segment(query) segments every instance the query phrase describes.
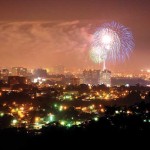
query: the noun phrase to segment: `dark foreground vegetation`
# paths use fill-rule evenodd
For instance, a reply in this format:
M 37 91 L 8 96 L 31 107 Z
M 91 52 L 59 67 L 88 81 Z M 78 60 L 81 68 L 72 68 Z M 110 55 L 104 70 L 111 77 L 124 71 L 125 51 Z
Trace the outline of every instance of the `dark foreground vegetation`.
M 27 130 L 24 128 L 9 128 L 0 130 L 1 144 L 1 149 L 39 149 L 37 148 L 44 149 L 53 149 L 52 147 L 65 149 L 65 147 L 70 149 L 75 148 L 80 148 L 81 144 L 84 148 L 89 146 L 93 147 L 99 146 L 99 147 L 103 146 L 108 147 L 112 142 L 112 146 L 120 146 L 121 143 L 123 147 L 127 146 L 129 143 L 137 147 L 140 143 L 144 147 L 149 143 L 150 127 L 149 113 L 145 114 L 139 112 L 132 114 L 120 113 L 115 114 L 117 108 L 113 107 L 108 107 L 105 117 L 100 117 L 98 121 L 90 120 L 85 122 L 79 126 L 65 127 L 61 126 L 58 122 L 54 122 L 47 126 L 39 130 Z M 135 107 L 149 109 L 150 103 L 140 103 Z M 133 108 L 136 106 L 132 106 L 132 110 Z

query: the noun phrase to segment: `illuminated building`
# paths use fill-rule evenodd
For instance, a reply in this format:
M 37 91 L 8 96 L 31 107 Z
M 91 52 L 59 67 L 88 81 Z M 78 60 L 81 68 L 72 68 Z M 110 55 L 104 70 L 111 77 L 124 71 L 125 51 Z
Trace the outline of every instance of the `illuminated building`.
M 27 76 L 27 68 L 19 67 L 13 67 L 12 70 L 12 74 L 11 72 L 12 76 Z
M 1 69 L 0 73 L 2 77 L 3 76 L 8 76 L 9 74 L 9 70 L 7 69 Z
M 84 70 L 83 73 L 83 83 L 86 84 L 96 85 L 99 84 L 100 72 L 100 70 Z
M 104 70 L 100 72 L 100 85 L 103 84 L 107 86 L 111 86 L 111 72 L 108 70 Z
M 9 74 L 9 70 L 7 69 L 1 69 L 0 72 L 0 79 L 5 80 L 5 82 L 8 78 Z

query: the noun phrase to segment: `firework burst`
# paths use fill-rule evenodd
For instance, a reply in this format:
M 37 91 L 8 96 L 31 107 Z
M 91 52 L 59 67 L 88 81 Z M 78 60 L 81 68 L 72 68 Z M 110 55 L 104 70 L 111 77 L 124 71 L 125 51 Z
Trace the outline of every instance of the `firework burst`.
M 101 26 L 93 35 L 92 43 L 92 47 L 90 52 L 90 56 L 92 60 L 96 63 L 98 63 L 106 61 L 112 61 L 114 62 L 119 61 L 123 61 L 127 58 L 129 58 L 130 54 L 133 50 L 134 46 L 134 41 L 133 36 L 131 31 L 123 25 L 116 22 L 109 22 L 111 23 L 106 23 Z

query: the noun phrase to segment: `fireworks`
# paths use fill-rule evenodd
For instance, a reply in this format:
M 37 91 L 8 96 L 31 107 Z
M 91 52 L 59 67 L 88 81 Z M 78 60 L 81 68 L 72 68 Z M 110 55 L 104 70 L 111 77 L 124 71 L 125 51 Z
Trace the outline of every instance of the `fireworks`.
M 107 54 L 106 52 L 101 49 L 101 47 L 96 47 L 90 51 L 90 56 L 93 62 L 98 63 L 100 63 L 106 60 Z
M 106 61 L 106 60 L 111 61 L 123 61 L 127 58 L 128 58 L 134 47 L 134 43 L 133 36 L 129 29 L 124 26 L 120 24 L 115 22 L 110 22 L 112 23 L 106 23 L 104 24 L 94 33 L 92 41 L 92 47 L 90 52 L 90 56 L 92 60 L 96 63 L 100 63 Z

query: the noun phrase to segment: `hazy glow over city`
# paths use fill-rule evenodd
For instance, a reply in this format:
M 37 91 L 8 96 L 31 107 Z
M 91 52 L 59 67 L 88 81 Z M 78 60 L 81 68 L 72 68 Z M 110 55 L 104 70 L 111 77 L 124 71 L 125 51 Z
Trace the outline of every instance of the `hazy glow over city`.
M 112 146 L 129 149 L 135 149 L 140 143 L 144 150 L 149 146 L 150 124 L 150 18 L 150 0 L 0 0 L 0 136 L 1 140 L 0 149 L 22 150 L 35 149 L 60 149 L 59 146 L 63 149 L 86 149 L 92 147 L 93 150 L 100 148 L 106 148 L 115 149 Z
M 107 9 L 107 1 L 103 2 L 103 7 L 101 6 L 101 2 L 97 0 L 92 1 L 92 5 L 89 5 L 91 1 L 84 3 L 86 1 L 76 2 L 65 0 L 59 1 L 46 1 L 42 4 L 40 0 L 34 1 L 30 1 L 24 2 L 16 0 L 12 2 L 8 0 L 9 1 L 0 1 L 0 55 L 1 56 L 0 63 L 7 67 L 18 66 L 23 66 L 31 68 L 42 67 L 50 67 L 59 63 L 67 67 L 79 68 L 94 67 L 99 67 L 91 61 L 88 54 L 91 42 L 91 36 L 95 31 L 96 27 L 98 27 L 102 24 L 114 20 L 120 22 L 131 29 L 135 38 L 136 46 L 133 53 L 130 58 L 123 63 L 115 64 L 110 64 L 106 65 L 112 70 L 133 71 L 138 71 L 141 69 L 149 69 L 150 64 L 149 59 L 149 53 L 150 45 L 148 40 L 149 38 L 149 27 L 150 23 L 148 19 L 149 11 L 148 4 L 138 1 L 115 1 L 113 6 L 113 2 L 109 2 L 111 8 Z M 60 9 L 59 6 L 63 6 Z M 122 6 L 126 5 L 126 7 Z

